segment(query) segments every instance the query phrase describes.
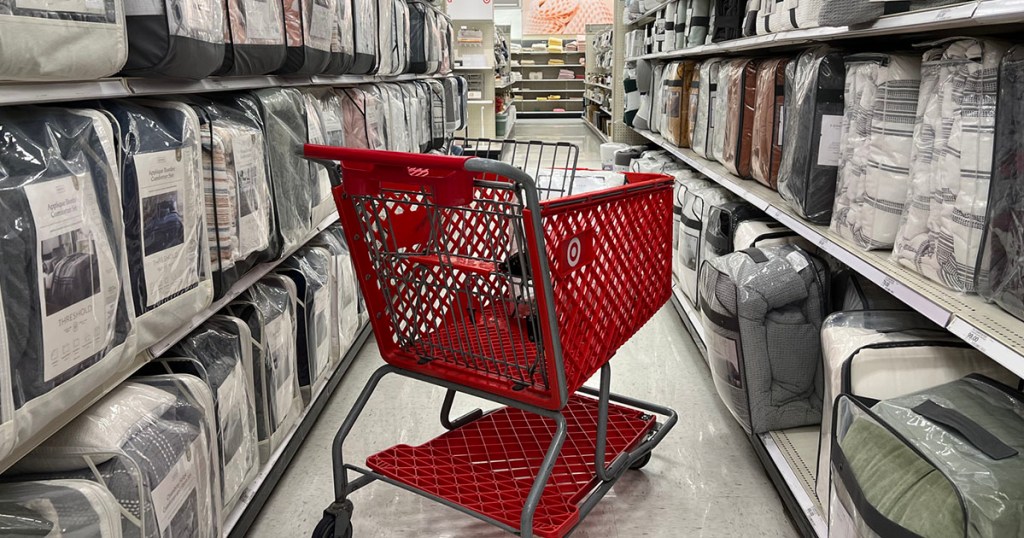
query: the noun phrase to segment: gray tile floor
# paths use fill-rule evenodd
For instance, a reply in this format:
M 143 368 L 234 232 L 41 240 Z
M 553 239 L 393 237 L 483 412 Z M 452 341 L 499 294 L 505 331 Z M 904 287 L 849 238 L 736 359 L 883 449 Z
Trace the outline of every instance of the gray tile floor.
M 742 431 L 718 399 L 706 367 L 671 305 L 667 305 L 613 358 L 613 391 L 669 405 L 680 413 L 680 421 L 656 452 L 644 471 L 627 473 L 577 530 L 575 538 L 690 537 L 792 537 L 798 535 Z M 251 536 L 269 538 L 309 535 L 332 498 L 330 442 L 369 375 L 383 362 L 373 341 L 364 347 L 251 530 Z M 373 484 L 353 495 L 355 536 L 359 538 L 424 537 L 454 537 L 497 538 L 508 534 L 444 506 L 384 484 Z M 369 454 L 399 443 L 419 444 L 444 431 L 436 421 L 444 390 L 393 375 L 382 382 L 346 444 L 346 457 L 361 463 Z M 518 139 L 563 140 L 581 145 L 580 167 L 599 167 L 599 141 L 577 120 L 563 122 L 519 123 L 514 131 Z M 462 413 L 479 403 L 463 398 L 455 404 Z

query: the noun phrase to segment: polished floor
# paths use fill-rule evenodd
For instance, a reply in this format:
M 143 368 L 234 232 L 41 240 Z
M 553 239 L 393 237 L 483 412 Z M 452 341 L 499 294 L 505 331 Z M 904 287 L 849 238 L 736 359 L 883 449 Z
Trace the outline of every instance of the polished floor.
M 744 434 L 717 397 L 706 366 L 673 308 L 668 304 L 612 359 L 613 391 L 670 406 L 680 414 L 680 421 L 642 471 L 630 471 L 575 531 L 575 538 L 793 537 L 798 535 Z M 333 497 L 329 444 L 369 375 L 383 362 L 372 339 L 363 349 L 252 528 L 250 536 L 272 538 L 309 535 Z M 430 537 L 497 538 L 509 534 L 449 508 L 385 484 L 373 484 L 353 494 L 355 538 Z M 437 419 L 444 392 L 439 388 L 392 375 L 382 382 L 346 444 L 346 457 L 361 463 L 369 454 L 399 443 L 418 445 L 443 431 Z M 518 122 L 514 132 L 517 139 L 562 140 L 581 145 L 580 167 L 600 167 L 598 140 L 578 120 L 559 122 Z M 469 410 L 476 403 L 466 398 L 457 401 L 457 411 Z

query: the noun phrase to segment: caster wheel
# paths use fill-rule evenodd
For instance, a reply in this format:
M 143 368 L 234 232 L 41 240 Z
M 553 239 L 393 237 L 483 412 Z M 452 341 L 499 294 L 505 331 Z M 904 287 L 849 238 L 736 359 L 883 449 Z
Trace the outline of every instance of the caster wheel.
M 324 513 L 322 518 L 312 533 L 312 538 L 352 538 L 353 534 L 353 527 L 351 521 L 353 506 L 350 500 L 346 500 L 339 503 L 333 503 Z
M 332 516 L 325 516 L 320 521 L 312 533 L 313 538 L 335 538 L 336 519 Z M 352 522 L 348 521 L 344 523 L 345 527 L 339 536 L 343 538 L 352 538 L 353 534 Z
M 652 452 L 648 452 L 630 466 L 630 469 L 635 470 L 640 470 L 649 463 L 652 457 Z

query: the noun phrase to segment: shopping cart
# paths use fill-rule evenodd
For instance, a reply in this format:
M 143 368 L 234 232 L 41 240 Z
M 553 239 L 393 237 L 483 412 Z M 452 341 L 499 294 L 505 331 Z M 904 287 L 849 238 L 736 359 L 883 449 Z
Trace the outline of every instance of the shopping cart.
M 565 142 L 549 142 L 525 140 L 506 140 L 482 138 L 454 137 L 448 146 L 448 154 L 454 155 L 478 157 L 501 161 L 518 169 L 534 179 L 540 200 L 574 194 L 573 185 L 578 162 L 579 149 L 576 145 Z
M 332 447 L 335 496 L 313 536 L 352 537 L 350 494 L 377 480 L 399 486 L 523 536 L 558 537 L 568 534 L 629 468 L 641 468 L 678 418 L 671 409 L 610 393 L 610 357 L 670 298 L 672 178 L 658 174 L 631 174 L 629 185 L 600 192 L 541 201 L 531 176 L 508 163 L 478 158 L 400 153 L 306 145 L 306 157 L 329 165 L 334 177 L 334 193 L 381 355 L 387 363 L 371 376 L 337 434 Z M 447 432 L 420 446 L 397 445 L 369 457 L 364 468 L 343 461 L 343 444 L 382 377 L 397 374 L 447 388 L 440 419 Z M 487 413 L 477 410 L 453 420 L 449 414 L 458 391 L 504 405 Z M 600 369 L 600 389 L 582 386 Z

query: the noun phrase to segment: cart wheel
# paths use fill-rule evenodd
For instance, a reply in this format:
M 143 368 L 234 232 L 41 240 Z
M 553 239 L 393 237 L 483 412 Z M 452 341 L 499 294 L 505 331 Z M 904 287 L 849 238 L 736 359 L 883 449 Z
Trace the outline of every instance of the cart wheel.
M 335 538 L 335 534 L 336 518 L 333 516 L 325 515 L 320 521 L 313 532 L 313 538 Z M 353 527 L 351 521 L 344 522 L 345 527 L 340 536 L 343 538 L 352 538 L 353 534 Z
M 352 510 L 353 508 L 351 501 L 346 500 L 339 503 L 333 503 L 324 513 L 322 518 L 314 530 L 312 536 L 314 538 L 352 538 L 353 534 L 353 527 L 351 521 Z M 336 527 L 340 525 L 344 527 L 336 534 Z
M 652 452 L 648 452 L 630 466 L 630 469 L 635 470 L 640 470 L 649 463 L 652 457 Z

